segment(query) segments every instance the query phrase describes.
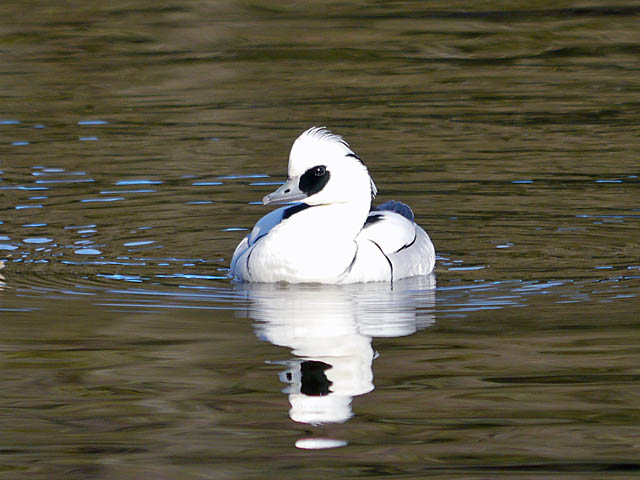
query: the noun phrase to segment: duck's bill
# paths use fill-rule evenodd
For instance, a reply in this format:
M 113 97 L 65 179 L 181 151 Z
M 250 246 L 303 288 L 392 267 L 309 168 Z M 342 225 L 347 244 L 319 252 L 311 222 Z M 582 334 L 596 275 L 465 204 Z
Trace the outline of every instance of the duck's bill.
M 301 191 L 298 186 L 298 180 L 295 178 L 288 180 L 280 187 L 275 191 L 267 195 L 263 199 L 263 205 L 267 205 L 277 203 L 281 203 L 296 202 L 307 198 L 307 194 Z

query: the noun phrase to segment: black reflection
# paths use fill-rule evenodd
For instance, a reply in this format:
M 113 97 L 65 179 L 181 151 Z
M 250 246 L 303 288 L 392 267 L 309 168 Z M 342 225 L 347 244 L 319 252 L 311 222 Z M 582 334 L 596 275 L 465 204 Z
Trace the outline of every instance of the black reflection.
M 301 384 L 300 393 L 311 396 L 322 396 L 327 395 L 331 392 L 329 388 L 332 384 L 332 382 L 328 380 L 324 371 L 332 367 L 329 364 L 319 361 L 308 360 L 301 363 L 300 367 L 301 375 Z

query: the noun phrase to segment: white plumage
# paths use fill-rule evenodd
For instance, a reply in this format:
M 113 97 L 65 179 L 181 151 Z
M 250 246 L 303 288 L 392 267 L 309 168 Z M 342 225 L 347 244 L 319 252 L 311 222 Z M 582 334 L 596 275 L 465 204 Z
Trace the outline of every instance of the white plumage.
M 253 282 L 326 283 L 331 284 L 397 280 L 403 278 L 429 274 L 435 266 L 435 249 L 427 233 L 414 222 L 410 207 L 392 200 L 372 209 L 371 202 L 377 191 L 365 165 L 341 137 L 322 127 L 312 127 L 301 134 L 293 144 L 289 158 L 288 177 L 285 183 L 274 192 L 264 197 L 263 204 L 300 202 L 271 211 L 257 222 L 250 234 L 241 241 L 234 252 L 231 264 L 231 275 L 237 280 Z

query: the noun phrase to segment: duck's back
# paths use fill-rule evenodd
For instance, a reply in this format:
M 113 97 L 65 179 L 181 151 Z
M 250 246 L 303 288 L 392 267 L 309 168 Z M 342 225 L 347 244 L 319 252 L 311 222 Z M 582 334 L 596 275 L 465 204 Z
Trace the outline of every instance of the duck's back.
M 427 275 L 432 272 L 435 265 L 435 251 L 432 241 L 424 230 L 413 221 L 413 213 L 408 206 L 400 202 L 391 201 L 386 203 L 371 211 L 360 234 L 356 238 L 358 249 L 357 259 L 343 283 L 350 283 L 368 281 L 392 281 L 419 275 Z

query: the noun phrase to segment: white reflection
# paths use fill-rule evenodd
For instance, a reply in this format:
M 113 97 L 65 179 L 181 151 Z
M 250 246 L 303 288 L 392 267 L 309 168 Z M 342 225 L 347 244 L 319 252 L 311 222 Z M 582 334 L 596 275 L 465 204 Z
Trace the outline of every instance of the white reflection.
M 315 424 L 344 422 L 352 416 L 351 403 L 353 397 L 365 394 L 374 389 L 372 364 L 377 355 L 371 345 L 372 337 L 395 337 L 409 335 L 434 323 L 433 308 L 435 300 L 435 277 L 431 275 L 389 283 L 337 285 L 242 284 L 237 287 L 245 291 L 249 300 L 248 316 L 257 321 L 255 328 L 257 336 L 276 345 L 291 348 L 295 358 L 277 363 L 287 366 L 279 377 L 288 386 L 282 391 L 288 394 L 291 407 L 289 413 L 292 421 Z
M 347 441 L 327 438 L 304 438 L 296 441 L 295 446 L 301 449 L 311 449 L 315 450 L 320 449 L 325 449 L 342 447 L 347 445 Z

